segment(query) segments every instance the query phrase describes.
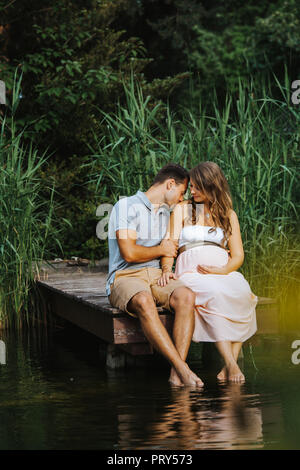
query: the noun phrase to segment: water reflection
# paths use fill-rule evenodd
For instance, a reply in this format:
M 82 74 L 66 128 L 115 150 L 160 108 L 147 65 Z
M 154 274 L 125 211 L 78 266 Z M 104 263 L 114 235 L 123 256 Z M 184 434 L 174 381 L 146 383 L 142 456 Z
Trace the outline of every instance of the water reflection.
M 5 365 L 6 363 L 6 346 L 4 341 L 2 340 L 0 340 L 0 363 L 1 365 Z
M 89 336 L 85 339 L 80 335 L 55 332 L 52 337 L 43 336 L 29 337 L 25 335 L 2 337 L 6 352 L 6 367 L 0 367 L 0 449 L 168 449 L 173 450 L 222 449 L 299 448 L 300 418 L 300 386 L 299 375 L 300 365 L 294 365 L 291 361 L 291 342 L 289 338 L 281 342 L 268 340 L 256 344 L 253 352 L 257 369 L 253 367 L 250 356 L 245 355 L 247 382 L 243 384 L 216 384 L 216 371 L 206 368 L 197 371 L 206 384 L 202 391 L 171 388 L 166 380 L 167 371 L 156 363 L 148 366 L 127 368 L 121 371 L 108 371 L 98 357 L 99 344 Z
M 245 449 L 254 448 L 258 449 L 263 447 L 263 424 L 261 408 L 255 405 L 260 403 L 259 395 L 246 395 L 242 393 L 243 387 L 238 384 L 227 384 L 219 388 L 219 396 L 207 396 L 203 393 L 186 389 L 172 389 L 172 403 L 166 406 L 166 410 L 159 418 L 147 431 L 148 438 L 141 444 L 134 448 L 139 449 L 154 448 L 159 449 L 180 449 L 184 450 L 201 449 Z M 132 448 L 131 436 L 133 422 L 125 415 L 119 415 L 119 430 L 120 436 L 119 445 L 120 449 Z

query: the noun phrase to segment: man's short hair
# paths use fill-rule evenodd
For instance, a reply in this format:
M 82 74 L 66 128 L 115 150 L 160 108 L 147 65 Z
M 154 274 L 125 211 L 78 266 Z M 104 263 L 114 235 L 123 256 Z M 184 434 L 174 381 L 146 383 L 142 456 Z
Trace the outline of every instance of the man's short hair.
M 154 179 L 152 185 L 164 183 L 167 179 L 172 178 L 174 179 L 176 184 L 180 184 L 184 183 L 185 179 L 189 181 L 189 175 L 188 171 L 181 166 L 177 164 L 173 163 L 169 163 L 162 168 L 161 169 L 157 174 Z

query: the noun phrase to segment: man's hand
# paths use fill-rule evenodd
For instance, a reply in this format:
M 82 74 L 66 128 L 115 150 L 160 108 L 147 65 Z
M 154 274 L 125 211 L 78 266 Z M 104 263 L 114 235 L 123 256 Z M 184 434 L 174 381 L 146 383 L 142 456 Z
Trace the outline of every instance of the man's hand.
M 177 278 L 175 274 L 173 272 L 169 271 L 168 272 L 164 272 L 161 277 L 161 278 L 158 279 L 157 284 L 162 287 L 163 287 L 168 284 L 169 280 L 172 279 L 176 280 Z
M 168 239 L 163 239 L 161 243 L 160 242 L 161 254 L 162 252 L 161 256 L 169 257 L 174 258 L 177 256 L 178 246 L 178 241 L 176 241 Z

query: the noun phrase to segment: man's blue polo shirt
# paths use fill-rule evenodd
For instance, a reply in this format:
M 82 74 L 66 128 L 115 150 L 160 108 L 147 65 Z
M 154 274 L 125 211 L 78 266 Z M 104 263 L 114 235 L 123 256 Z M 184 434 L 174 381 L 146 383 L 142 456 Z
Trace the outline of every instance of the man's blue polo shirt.
M 106 284 L 106 293 L 110 296 L 110 286 L 113 282 L 115 277 L 115 272 L 118 270 L 148 267 L 160 267 L 160 258 L 154 259 L 147 262 L 139 263 L 128 263 L 121 256 L 118 243 L 116 236 L 116 231 L 123 229 L 131 229 L 136 231 L 137 235 L 136 243 L 143 246 L 150 247 L 158 245 L 165 236 L 168 225 L 170 214 L 170 209 L 168 205 L 153 205 L 143 192 L 138 191 L 135 195 L 120 199 L 114 206 L 110 215 L 108 228 L 109 258 L 109 272 Z

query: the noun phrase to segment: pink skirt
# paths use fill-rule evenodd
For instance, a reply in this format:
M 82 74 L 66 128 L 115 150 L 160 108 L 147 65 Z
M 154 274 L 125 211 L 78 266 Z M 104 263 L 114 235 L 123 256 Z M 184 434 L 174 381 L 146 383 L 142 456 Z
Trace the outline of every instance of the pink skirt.
M 255 308 L 257 303 L 257 296 L 253 294 L 248 283 L 242 274 L 236 271 L 225 275 L 213 274 L 201 274 L 197 272 L 197 265 L 224 266 L 228 261 L 228 254 L 226 250 L 218 247 L 206 245 L 189 249 L 180 254 L 177 259 L 175 273 L 180 280 L 196 294 L 195 311 L 195 327 L 193 337 L 193 342 L 212 342 L 221 341 L 244 342 L 254 334 L 257 329 Z

